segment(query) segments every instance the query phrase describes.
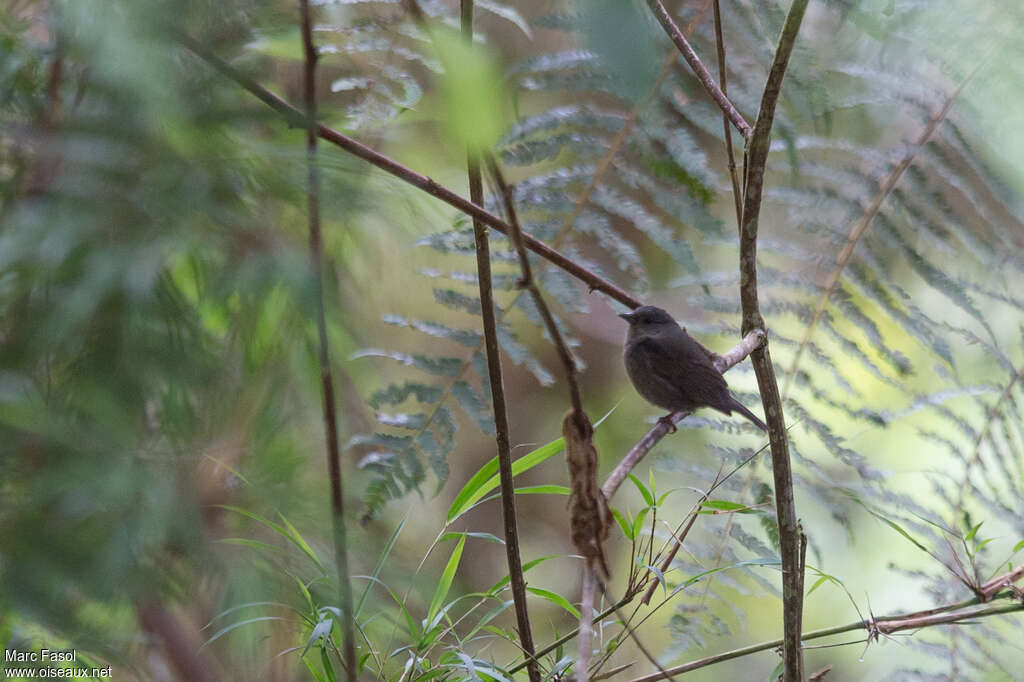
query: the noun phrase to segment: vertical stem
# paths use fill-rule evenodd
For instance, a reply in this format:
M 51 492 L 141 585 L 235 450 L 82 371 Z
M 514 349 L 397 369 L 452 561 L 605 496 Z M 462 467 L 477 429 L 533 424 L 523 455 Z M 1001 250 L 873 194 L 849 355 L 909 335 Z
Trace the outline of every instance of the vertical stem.
M 589 682 L 590 653 L 593 647 L 593 624 L 594 607 L 597 591 L 597 579 L 589 564 L 585 564 L 582 583 L 578 635 L 578 654 L 575 666 L 575 679 L 579 682 Z
M 540 682 L 541 676 L 537 662 L 527 608 L 525 582 L 521 562 L 512 469 L 509 430 L 494 306 L 487 225 L 474 216 L 473 225 L 486 356 L 496 434 L 495 439 L 498 459 L 506 554 L 513 599 L 521 645 L 525 655 L 528 675 L 531 682 Z M 470 149 L 467 153 L 468 176 L 471 202 L 479 207 L 484 205 L 483 187 L 478 153 Z M 472 40 L 473 12 L 473 0 L 461 0 L 462 33 L 466 40 Z
M 731 129 L 729 117 L 723 111 L 724 140 L 727 153 L 727 165 L 731 180 L 738 228 L 742 220 L 742 201 L 740 185 L 737 173 L 731 136 Z M 727 86 L 726 53 L 722 29 L 721 13 L 719 0 L 714 0 L 713 5 L 716 42 L 720 85 L 723 94 L 727 96 Z
M 789 449 L 781 398 L 767 341 L 751 354 L 769 430 L 772 456 L 776 506 L 779 527 L 783 592 L 783 682 L 803 682 L 803 663 L 801 639 L 803 596 L 803 575 L 801 555 L 802 537 L 796 514 Z M 758 301 L 756 256 L 759 219 L 765 170 L 775 110 L 788 62 L 809 0 L 793 0 L 786 18 L 764 90 L 759 111 L 748 146 L 740 237 L 741 302 L 743 315 L 742 330 L 746 333 L 757 328 L 765 328 Z
M 339 596 L 342 614 L 343 653 L 347 679 L 352 682 L 358 678 L 354 645 L 353 602 L 349 577 L 341 466 L 333 380 L 328 342 L 323 291 L 323 263 L 319 197 L 319 178 L 316 161 L 318 135 L 315 72 L 318 55 L 313 44 L 311 19 L 308 0 L 300 0 L 301 30 L 305 56 L 304 73 L 304 86 L 307 128 L 307 141 L 309 248 L 316 304 L 316 319 L 319 341 L 319 364 L 321 380 L 323 417 L 325 423 L 327 460 L 331 492 L 333 537 L 339 586 Z

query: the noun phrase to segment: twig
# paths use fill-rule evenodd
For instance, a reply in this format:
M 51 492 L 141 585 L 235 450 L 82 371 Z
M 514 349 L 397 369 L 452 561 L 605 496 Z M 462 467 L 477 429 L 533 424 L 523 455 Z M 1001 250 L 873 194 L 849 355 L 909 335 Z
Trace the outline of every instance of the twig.
M 1024 611 L 1024 604 L 1016 603 L 1008 605 L 951 613 L 938 613 L 927 616 L 912 614 L 857 621 L 846 625 L 811 631 L 804 634 L 802 640 L 807 641 L 858 630 L 866 630 L 869 635 L 868 639 L 873 640 L 882 635 L 889 635 L 899 631 L 912 630 L 1015 612 Z M 685 664 L 666 669 L 667 674 L 678 675 L 721 662 L 746 656 L 763 651 L 776 649 L 783 645 L 784 639 L 776 639 L 695 660 Z M 661 672 L 635 678 L 629 682 L 651 682 L 662 678 Z M 960 605 L 951 605 L 947 607 L 940 607 L 932 611 L 947 611 Z
M 1011 587 L 1018 580 L 1024 577 L 1024 563 L 1022 565 L 981 585 L 976 591 L 984 602 L 991 601 L 1004 587 Z
M 657 19 L 692 69 L 706 91 L 745 138 L 749 139 L 752 133 L 752 129 L 714 80 L 660 0 L 647 0 L 647 3 Z
M 723 119 L 724 139 L 727 155 L 727 165 L 732 186 L 738 228 L 741 223 L 742 217 L 742 202 L 741 189 L 737 173 L 732 143 L 730 122 L 727 114 L 723 111 Z M 727 96 L 727 83 L 726 52 L 722 29 L 721 13 L 719 0 L 714 0 L 713 4 L 714 12 L 714 20 L 719 76 L 722 93 Z
M 779 390 L 767 342 L 751 354 L 768 426 L 771 445 L 776 505 L 781 548 L 783 596 L 783 681 L 788 682 L 803 682 L 801 639 L 803 596 L 803 573 L 801 569 L 801 534 L 796 515 L 788 440 Z M 748 146 L 740 238 L 741 303 L 743 315 L 742 328 L 744 332 L 765 328 L 758 301 L 756 255 L 759 217 L 765 170 L 775 110 L 788 62 L 809 0 L 793 0 L 785 21 L 762 97 L 758 115 Z
M 527 608 L 526 585 L 521 561 L 511 457 L 510 432 L 504 391 L 501 361 L 495 314 L 487 226 L 474 215 L 473 225 L 483 328 L 493 415 L 495 424 L 495 440 L 499 465 L 500 487 L 506 555 L 514 606 L 522 649 L 526 655 L 526 665 L 531 682 L 539 682 L 541 677 L 534 651 L 534 646 Z M 467 151 L 468 179 L 471 199 L 474 204 L 483 206 L 484 196 L 478 155 L 472 151 Z M 463 37 L 471 42 L 473 27 L 473 0 L 461 0 L 461 17 Z M 412 6 L 418 11 L 418 4 Z
M 612 497 L 630 472 L 657 443 L 669 433 L 671 427 L 664 421 L 658 421 L 630 450 L 609 475 L 602 487 L 602 491 L 608 500 Z M 715 356 L 714 363 L 716 368 L 722 373 L 740 362 L 764 341 L 765 335 L 762 330 L 756 329 L 746 334 L 740 343 L 723 355 Z M 671 424 L 676 424 L 693 412 L 678 412 L 670 415 Z
M 517 283 L 517 287 L 529 291 L 555 347 L 566 373 L 566 380 L 569 385 L 572 408 L 577 415 L 584 414 L 578 385 L 576 364 L 568 347 L 534 279 L 525 246 L 525 239 L 516 215 L 511 191 L 493 157 L 488 156 L 487 161 L 489 169 L 502 196 L 511 230 L 509 234 L 519 257 L 522 275 Z
M 503 220 L 430 178 L 418 173 L 361 143 L 319 122 L 315 128 L 319 137 L 360 158 L 476 219 L 508 235 L 512 228 Z M 179 32 L 174 35 L 180 43 L 216 69 L 279 113 L 293 125 L 306 127 L 306 117 L 302 112 L 219 58 L 192 37 Z M 643 303 L 622 289 L 532 236 L 524 233 L 523 240 L 527 248 L 585 283 L 591 291 L 598 291 L 631 308 L 639 307 Z
M 579 628 L 577 627 L 539 650 L 535 653 L 537 658 L 542 657 L 556 650 L 579 635 Z M 598 623 L 603 619 L 616 612 L 617 609 L 628 604 L 633 596 L 627 595 L 619 601 L 599 613 L 592 619 L 591 623 Z M 526 667 L 526 662 L 522 662 L 508 669 L 509 674 L 514 674 Z
M 352 682 L 358 678 L 355 650 L 355 636 L 353 623 L 352 598 L 347 555 L 347 541 L 344 514 L 343 488 L 333 380 L 326 323 L 323 290 L 323 263 L 319 197 L 319 177 L 317 167 L 317 111 L 315 81 L 315 70 L 318 57 L 312 38 L 312 26 L 308 0 L 299 0 L 302 39 L 304 48 L 304 88 L 306 109 L 308 185 L 307 191 L 309 230 L 309 249 L 316 303 L 316 319 L 319 341 L 318 356 L 322 389 L 322 407 L 326 434 L 327 460 L 331 492 L 333 534 L 336 566 L 338 574 L 340 604 L 342 613 L 343 655 L 347 679 Z
M 594 619 L 593 614 L 597 591 L 597 578 L 585 561 L 581 590 L 580 617 L 577 660 L 574 665 L 576 682 L 589 682 L 590 674 L 589 668 L 593 634 L 592 624 Z
M 576 363 L 535 281 L 514 204 L 511 187 L 507 184 L 493 156 L 488 155 L 486 160 L 495 184 L 503 199 L 508 222 L 512 228 L 510 236 L 519 258 L 522 275 L 517 284 L 518 288 L 528 290 L 555 346 L 566 374 L 572 408 L 564 419 L 562 428 L 565 439 L 573 495 L 571 510 L 572 537 L 578 551 L 585 556 L 583 588 L 581 607 L 579 651 L 576 668 L 577 680 L 587 682 L 590 650 L 590 618 L 596 593 L 593 586 L 602 582 L 597 572 L 601 570 L 606 580 L 608 569 L 602 546 L 606 538 L 611 518 L 605 499 L 596 486 L 597 453 L 593 446 L 593 428 L 583 408 L 577 377 Z

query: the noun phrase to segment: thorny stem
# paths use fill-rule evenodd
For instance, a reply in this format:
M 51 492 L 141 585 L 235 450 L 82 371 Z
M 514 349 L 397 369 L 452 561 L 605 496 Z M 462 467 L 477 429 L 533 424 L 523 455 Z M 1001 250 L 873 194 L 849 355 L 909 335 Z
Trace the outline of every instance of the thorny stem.
M 808 641 L 862 629 L 868 632 L 868 641 L 875 641 L 882 635 L 888 635 L 907 630 L 913 630 L 1015 612 L 1024 611 L 1024 602 L 965 611 L 961 609 L 970 603 L 961 602 L 921 612 L 857 621 L 845 625 L 811 631 L 803 634 L 802 641 Z M 784 639 L 776 639 L 695 660 L 682 665 L 666 669 L 667 674 L 679 675 L 724 661 L 746 656 L 763 651 L 776 649 L 784 644 Z M 632 679 L 630 682 L 652 682 L 663 677 L 658 673 Z M 1011 597 L 1009 592 L 1004 596 Z
M 315 128 L 319 137 L 364 160 L 382 170 L 507 235 L 512 228 L 503 220 L 430 178 L 417 172 L 328 126 L 318 123 Z M 293 125 L 306 127 L 306 117 L 302 112 L 219 58 L 192 37 L 178 31 L 174 36 L 185 47 L 279 113 Z M 585 283 L 591 291 L 598 291 L 631 308 L 641 307 L 642 301 L 541 241 L 524 233 L 523 240 L 527 248 Z
M 499 466 L 500 488 L 506 556 L 521 646 L 526 656 L 526 665 L 530 682 L 540 682 L 541 676 L 536 657 L 527 607 L 526 585 L 522 567 L 517 520 L 510 440 L 510 432 L 505 399 L 493 291 L 487 226 L 475 216 L 473 224 L 482 320 L 492 407 L 495 425 L 495 439 Z M 474 204 L 482 206 L 484 202 L 483 188 L 478 154 L 471 150 L 467 154 L 468 179 L 471 200 Z M 465 39 L 471 41 L 473 29 L 473 0 L 461 0 L 462 33 Z
M 783 593 L 783 682 L 803 682 L 803 660 L 801 646 L 803 595 L 803 577 L 801 557 L 802 536 L 796 514 L 788 439 L 778 385 L 767 342 L 751 354 L 768 426 L 772 455 L 776 507 L 780 539 Z M 793 0 L 785 21 L 762 97 L 758 115 L 748 146 L 740 238 L 740 287 L 744 332 L 765 328 L 758 301 L 756 256 L 759 218 L 765 171 L 775 110 L 788 62 L 809 0 Z
M 686 37 L 671 17 L 661 0 L 646 0 L 649 7 L 691 68 L 706 91 L 745 138 L 749 139 L 752 133 L 751 127 L 738 111 L 715 81 L 693 49 Z
M 319 349 L 318 356 L 322 389 L 322 407 L 326 434 L 327 460 L 331 492 L 332 515 L 335 558 L 338 575 L 340 605 L 342 613 L 343 655 L 347 679 L 352 682 L 358 678 L 355 650 L 354 620 L 347 554 L 347 541 L 344 514 L 343 490 L 333 377 L 331 367 L 323 291 L 323 261 L 319 198 L 319 177 L 317 169 L 317 111 L 315 83 L 315 70 L 318 57 L 312 38 L 312 25 L 308 0 L 299 0 L 302 39 L 304 48 L 304 91 L 305 95 L 307 136 L 309 251 L 314 282 Z

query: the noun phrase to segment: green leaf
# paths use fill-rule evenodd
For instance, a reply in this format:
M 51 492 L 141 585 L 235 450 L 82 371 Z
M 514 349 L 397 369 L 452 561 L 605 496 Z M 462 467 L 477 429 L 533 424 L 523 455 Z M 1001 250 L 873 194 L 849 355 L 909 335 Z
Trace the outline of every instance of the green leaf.
M 889 526 L 920 549 L 932 556 L 932 554 L 927 547 L 912 536 L 897 523 L 878 513 L 865 506 L 863 507 L 874 516 Z
M 781 565 L 781 561 L 776 558 L 759 558 L 761 559 L 748 560 L 734 563 L 726 566 L 722 566 L 707 570 L 694 575 L 676 587 L 672 593 L 673 595 L 705 577 L 716 573 L 734 568 L 746 566 L 777 566 Z
M 490 533 L 484 532 L 448 532 L 443 534 L 438 538 L 438 542 L 440 542 L 451 539 L 469 537 L 484 540 L 498 544 L 505 545 L 504 540 Z
M 428 609 L 427 622 L 431 622 L 437 614 L 451 586 L 461 558 L 465 544 L 466 537 L 461 537 L 456 547 L 453 551 L 442 574 L 440 581 L 436 589 Z
M 527 591 L 541 597 L 562 608 L 572 615 L 576 620 L 580 620 L 580 613 L 570 602 L 560 595 L 554 592 L 544 589 L 526 586 Z
M 632 523 L 624 517 L 618 509 L 614 507 L 610 507 L 610 511 L 620 527 L 625 538 L 633 541 L 634 537 L 632 527 Z
M 324 575 L 327 571 L 314 551 L 297 530 L 287 519 L 284 515 L 279 512 L 278 515 L 284 525 L 287 529 L 293 542 L 302 549 L 305 554 L 311 558 Z
M 546 556 L 532 560 L 524 564 L 522 568 L 524 574 L 537 565 L 553 558 L 565 556 L 563 555 L 548 555 Z M 506 575 L 485 592 L 489 595 L 494 596 L 510 582 L 510 576 Z
M 374 576 L 360 575 L 354 575 L 352 579 L 364 579 L 372 583 L 378 584 L 384 588 L 398 607 L 404 618 L 408 633 L 412 639 L 418 639 L 421 635 L 421 629 L 417 624 L 408 610 L 403 600 L 394 593 L 387 584 Z
M 748 505 L 739 503 L 721 500 L 708 500 L 701 505 L 702 510 L 697 513 L 704 514 L 713 514 L 717 512 L 730 512 L 748 514 L 763 514 L 764 510 L 757 508 L 752 508 Z M 703 511 L 704 507 L 712 511 Z
M 447 516 L 447 523 L 453 522 L 501 484 L 498 474 L 498 458 L 494 457 L 482 466 L 470 479 L 456 495 L 449 508 Z M 564 447 L 564 438 L 558 438 L 524 455 L 512 463 L 512 472 L 515 476 L 539 464 L 562 451 Z M 599 420 L 595 423 L 595 429 L 599 426 L 614 412 L 618 405 L 617 403 Z M 556 494 L 562 494 L 558 489 L 549 491 Z
M 240 627 L 254 623 L 264 621 L 284 621 L 284 618 L 277 616 L 260 616 L 234 623 L 220 630 L 212 636 L 201 645 L 200 649 L 204 648 L 218 639 L 222 636 Z
M 304 656 L 313 645 L 322 638 L 326 639 L 329 635 L 333 627 L 333 617 L 328 617 L 320 620 L 313 629 L 300 656 Z
M 645 503 L 650 507 L 655 505 L 655 498 L 652 492 L 642 483 L 639 480 L 636 476 L 631 473 L 627 476 L 633 483 L 643 498 Z
M 304 658 L 299 659 L 305 664 L 307 668 L 313 676 L 318 682 L 327 682 L 325 678 L 318 668 L 314 664 L 312 661 L 303 657 Z
M 450 523 L 474 506 L 478 501 L 500 485 L 500 478 L 497 474 L 498 468 L 497 456 L 477 472 L 456 496 L 449 509 L 447 520 Z M 530 452 L 516 460 L 512 464 L 512 472 L 514 476 L 526 471 L 564 450 L 564 438 L 559 438 Z
M 515 489 L 515 494 L 551 494 L 567 496 L 571 494 L 571 489 L 567 486 L 552 484 L 540 485 L 520 487 Z
M 406 519 L 404 518 L 397 526 L 388 540 L 376 564 L 372 577 L 375 581 L 379 576 L 381 571 L 397 540 L 405 524 Z M 367 599 L 372 584 L 372 580 L 366 587 L 361 596 L 354 612 L 357 620 Z
M 279 534 L 297 547 L 314 562 L 322 574 L 326 574 L 326 570 L 313 550 L 283 516 L 279 514 L 282 520 L 288 527 L 287 529 L 255 513 L 242 508 L 228 505 L 218 505 L 219 508 L 234 512 L 254 520 Z
M 328 654 L 327 647 L 321 647 L 320 652 L 321 662 L 324 668 L 325 673 L 329 682 L 337 682 L 337 677 L 331 660 Z
M 829 580 L 828 576 L 823 575 L 819 577 L 807 592 L 807 596 L 808 596 L 824 583 Z
M 632 538 L 639 538 L 643 527 L 643 523 L 645 519 L 652 507 L 646 507 L 639 512 L 632 525 Z

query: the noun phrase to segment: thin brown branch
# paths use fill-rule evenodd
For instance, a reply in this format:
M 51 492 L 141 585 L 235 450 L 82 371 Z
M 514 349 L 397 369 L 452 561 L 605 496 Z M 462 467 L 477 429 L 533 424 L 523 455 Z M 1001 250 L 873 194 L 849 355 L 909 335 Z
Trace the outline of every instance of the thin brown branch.
M 444 186 L 330 127 L 318 123 L 316 129 L 319 137 L 360 158 L 388 173 L 507 235 L 512 229 L 506 222 Z M 175 37 L 184 46 L 217 70 L 275 110 L 292 125 L 306 127 L 306 117 L 302 112 L 219 58 L 193 38 L 183 33 L 177 33 Z M 640 307 L 642 302 L 611 282 L 606 280 L 543 242 L 525 233 L 522 237 L 527 248 L 585 283 L 591 291 L 598 291 L 631 308 Z
M 727 154 L 727 165 L 731 181 L 738 229 L 742 219 L 742 202 L 741 189 L 737 172 L 732 142 L 730 122 L 727 114 L 723 112 L 724 141 Z M 720 85 L 723 95 L 727 95 L 726 49 L 723 36 L 720 6 L 719 0 L 714 0 L 713 4 L 714 10 L 714 21 Z
M 803 659 L 801 647 L 803 596 L 803 576 L 801 556 L 801 533 L 796 514 L 790 458 L 781 397 L 767 341 L 751 354 L 767 422 L 772 454 L 775 499 L 780 539 L 783 595 L 783 682 L 803 682 Z M 742 328 L 744 332 L 765 328 L 758 301 L 756 256 L 759 218 L 765 171 L 775 111 L 790 56 L 809 0 L 793 0 L 784 24 L 762 97 L 758 115 L 747 149 L 746 180 L 743 190 L 743 207 L 740 231 L 740 262 L 741 300 L 743 317 Z
M 495 184 L 503 199 L 508 222 L 512 228 L 510 236 L 519 258 L 522 275 L 516 286 L 528 290 L 555 346 L 566 374 L 572 408 L 563 421 L 563 434 L 565 438 L 573 491 L 571 513 L 572 537 L 577 549 L 585 556 L 583 591 L 581 602 L 580 634 L 576 674 L 578 681 L 587 682 L 591 639 L 590 618 L 596 593 L 593 587 L 602 583 L 596 572 L 601 569 L 607 579 L 608 569 L 602 546 L 606 538 L 611 516 L 600 490 L 596 488 L 597 453 L 592 444 L 593 428 L 583 408 L 578 382 L 576 363 L 533 276 L 521 229 L 515 209 L 512 192 L 494 158 L 488 155 L 487 163 Z
M 751 127 L 745 120 L 715 81 L 689 43 L 686 37 L 672 18 L 663 4 L 660 0 L 647 0 L 647 3 L 657 19 L 689 65 L 706 91 L 721 109 L 745 139 L 749 139 L 752 133 Z
M 610 500 L 630 472 L 657 443 L 669 433 L 671 427 L 664 421 L 659 421 L 629 451 L 607 478 L 602 488 L 605 497 Z M 740 362 L 764 342 L 765 336 L 763 330 L 757 329 L 746 334 L 739 344 L 721 356 L 715 356 L 714 362 L 716 369 L 723 373 Z M 670 415 L 671 424 L 677 424 L 692 412 L 678 412 Z
M 333 536 L 342 617 L 343 657 L 347 680 L 354 682 L 358 677 L 355 649 L 353 602 L 349 577 L 343 491 L 336 409 L 323 291 L 323 262 L 319 194 L 319 176 L 317 166 L 317 139 L 316 65 L 318 57 L 312 36 L 312 22 L 308 0 L 299 0 L 302 39 L 304 51 L 304 96 L 306 108 L 305 117 L 307 132 L 307 193 L 309 232 L 309 251 L 316 304 L 316 319 L 319 347 L 318 357 L 322 390 L 322 406 L 325 428 L 327 461 L 331 493 Z
M 532 270 L 526 250 L 525 239 L 516 215 L 511 188 L 506 182 L 495 160 L 490 155 L 487 159 L 489 169 L 502 196 L 511 230 L 509 234 L 519 257 L 522 275 L 516 286 L 529 291 L 555 347 L 566 374 L 566 380 L 569 385 L 572 408 L 576 415 L 584 415 L 577 377 L 578 372 L 575 361 L 532 275 Z
M 788 373 L 784 393 L 787 395 L 804 353 L 832 297 L 839 285 L 842 273 L 851 259 L 858 244 L 905 172 L 916 158 L 919 152 L 926 146 L 948 114 L 959 95 L 994 52 L 990 51 L 956 87 L 936 113 L 930 117 L 927 125 L 915 142 L 908 147 L 905 155 L 881 182 L 877 193 L 851 228 L 845 243 L 837 256 L 835 266 L 826 280 L 825 289 L 818 301 L 804 335 L 796 351 Z
M 592 625 L 594 618 L 594 606 L 598 589 L 597 585 L 598 581 L 591 567 L 585 563 L 582 582 L 580 608 L 580 618 L 577 659 L 574 665 L 576 682 L 589 682 L 590 676 L 590 658 L 592 649 L 593 631 Z
M 1008 587 L 1012 588 L 1014 583 L 1024 577 L 1024 564 L 1023 564 L 1004 574 L 992 579 L 981 585 L 977 591 L 980 597 L 984 601 L 990 601 L 1003 589 Z
M 906 614 L 858 621 L 845 625 L 811 631 L 803 635 L 804 642 L 853 631 L 866 630 L 869 641 L 875 640 L 881 635 L 890 635 L 901 631 L 914 630 L 1016 612 L 1024 611 L 1024 603 L 1016 603 L 1007 605 L 970 610 L 962 610 L 960 603 L 933 609 L 933 615 Z M 776 639 L 695 660 L 685 664 L 666 669 L 667 674 L 680 675 L 724 661 L 739 658 L 763 651 L 776 649 L 783 645 L 783 639 Z M 663 678 L 660 672 L 632 679 L 630 682 L 651 682 Z M 956 609 L 953 613 L 947 612 Z
M 526 656 L 526 665 L 530 682 L 540 682 L 541 675 L 536 657 L 527 605 L 526 585 L 521 560 L 512 465 L 509 425 L 505 398 L 493 292 L 487 225 L 474 216 L 473 224 L 483 330 L 495 431 L 495 440 L 499 464 L 500 490 L 504 529 L 506 556 L 521 646 Z M 468 179 L 471 201 L 481 207 L 485 201 L 478 154 L 470 150 L 467 154 Z M 473 0 L 461 0 L 461 26 L 464 39 L 471 41 L 473 29 Z M 419 12 L 419 6 L 413 2 L 414 12 Z

